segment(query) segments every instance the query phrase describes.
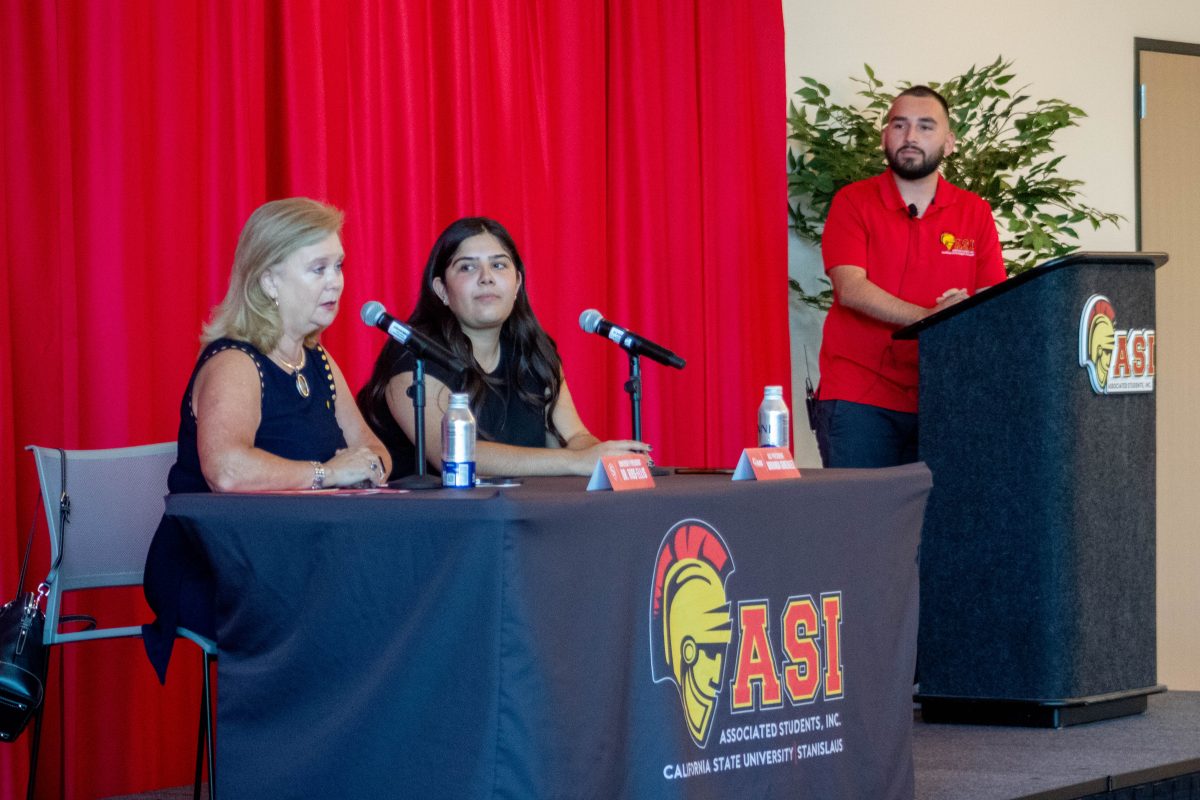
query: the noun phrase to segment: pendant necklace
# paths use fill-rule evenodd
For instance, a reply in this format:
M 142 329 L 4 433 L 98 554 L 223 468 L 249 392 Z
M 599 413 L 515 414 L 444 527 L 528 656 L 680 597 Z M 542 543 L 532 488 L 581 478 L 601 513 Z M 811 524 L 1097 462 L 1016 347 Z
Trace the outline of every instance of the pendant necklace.
M 296 388 L 299 394 L 304 398 L 310 397 L 310 389 L 306 378 L 301 371 L 305 365 L 306 361 L 306 353 L 302 348 L 302 355 L 299 366 L 293 365 L 282 357 L 277 355 L 276 358 L 295 375 Z

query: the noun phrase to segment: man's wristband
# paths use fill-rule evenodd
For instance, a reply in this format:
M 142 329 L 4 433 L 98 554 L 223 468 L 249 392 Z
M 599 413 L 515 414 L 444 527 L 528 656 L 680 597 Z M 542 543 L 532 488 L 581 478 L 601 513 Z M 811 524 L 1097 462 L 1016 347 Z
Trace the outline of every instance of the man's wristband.
M 313 469 L 313 479 L 311 489 L 318 490 L 323 488 L 326 476 L 326 471 L 323 465 L 316 461 L 311 462 Z

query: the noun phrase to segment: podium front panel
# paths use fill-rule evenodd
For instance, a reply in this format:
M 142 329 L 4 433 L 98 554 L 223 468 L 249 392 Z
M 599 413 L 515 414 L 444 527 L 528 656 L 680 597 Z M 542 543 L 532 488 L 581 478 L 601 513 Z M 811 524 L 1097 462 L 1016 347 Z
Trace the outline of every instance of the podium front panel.
M 1097 294 L 1107 299 L 1113 327 L 1120 331 L 1154 331 L 1154 265 L 1131 256 L 1130 263 L 1080 264 L 1041 275 L 922 332 L 920 339 L 920 452 L 935 477 L 922 537 L 919 672 L 921 694 L 992 699 L 1057 700 L 1115 693 L 1155 684 L 1155 393 L 1099 394 L 1080 360 L 1080 325 L 1085 306 Z

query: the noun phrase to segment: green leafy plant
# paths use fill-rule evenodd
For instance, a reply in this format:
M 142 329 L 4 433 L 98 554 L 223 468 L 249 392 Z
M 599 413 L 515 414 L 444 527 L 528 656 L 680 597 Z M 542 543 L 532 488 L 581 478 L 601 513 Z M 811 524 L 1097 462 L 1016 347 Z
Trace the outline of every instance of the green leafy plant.
M 1085 223 L 1096 229 L 1105 223 L 1116 225 L 1124 218 L 1083 204 L 1078 191 L 1083 182 L 1063 177 L 1057 172 L 1064 156 L 1054 154 L 1053 136 L 1087 116 L 1080 108 L 1058 99 L 1032 100 L 1025 87 L 1011 92 L 1007 87 L 1015 77 L 1011 62 L 1001 58 L 944 82 L 928 84 L 944 95 L 951 109 L 951 125 L 957 137 L 956 151 L 943 162 L 942 173 L 946 179 L 985 198 L 994 210 L 1009 275 L 1019 274 L 1047 259 L 1078 249 L 1077 225 Z M 805 78 L 788 110 L 789 140 L 795 144 L 788 152 L 789 215 L 792 228 L 803 238 L 819 244 L 833 194 L 847 184 L 880 173 L 886 166 L 879 141 L 884 118 L 896 94 L 912 84 L 902 82 L 894 92 L 886 90 L 869 65 L 864 65 L 865 78 L 851 78 L 861 86 L 859 105 L 843 105 L 830 101 L 830 88 L 810 77 Z M 810 295 L 792 278 L 789 284 L 803 301 L 827 309 L 833 298 L 829 287 Z

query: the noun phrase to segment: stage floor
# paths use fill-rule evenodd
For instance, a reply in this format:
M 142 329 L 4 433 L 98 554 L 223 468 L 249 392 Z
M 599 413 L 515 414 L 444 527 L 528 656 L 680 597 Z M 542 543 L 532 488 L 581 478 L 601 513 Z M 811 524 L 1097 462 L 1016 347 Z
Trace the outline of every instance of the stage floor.
M 1200 771 L 1200 692 L 1169 692 L 1148 697 L 1148 708 L 1144 714 L 1059 729 L 928 724 L 914 721 L 915 800 L 1068 800 Z
M 915 800 L 1070 800 L 1200 771 L 1200 692 L 1170 692 L 1150 696 L 1145 714 L 1060 729 L 1049 729 L 925 724 L 918 719 L 914 723 Z M 183 800 L 192 796 L 190 785 L 118 798 L 112 800 Z

